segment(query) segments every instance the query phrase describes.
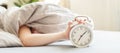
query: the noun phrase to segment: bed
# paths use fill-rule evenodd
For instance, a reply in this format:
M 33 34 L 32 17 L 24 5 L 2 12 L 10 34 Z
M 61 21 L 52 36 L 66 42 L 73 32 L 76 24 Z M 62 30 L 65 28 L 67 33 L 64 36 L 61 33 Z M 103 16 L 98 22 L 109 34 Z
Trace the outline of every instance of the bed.
M 83 48 L 76 48 L 72 45 L 70 41 L 62 41 L 53 43 L 46 46 L 31 47 L 14 47 L 4 48 L 0 48 L 0 53 L 120 53 L 120 32 L 114 31 L 105 31 L 95 30 L 94 33 L 93 40 L 91 44 L 87 47 Z

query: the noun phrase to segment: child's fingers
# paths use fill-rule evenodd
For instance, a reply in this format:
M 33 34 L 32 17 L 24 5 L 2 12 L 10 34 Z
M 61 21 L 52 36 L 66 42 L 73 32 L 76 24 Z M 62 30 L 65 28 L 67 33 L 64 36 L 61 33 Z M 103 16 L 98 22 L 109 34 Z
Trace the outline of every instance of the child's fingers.
M 75 21 L 80 22 L 83 20 L 79 18 L 75 18 Z
M 69 24 L 67 25 L 71 25 L 73 22 L 73 21 L 71 21 L 67 23 Z
M 78 21 L 78 24 L 85 24 L 86 20 L 80 20 L 82 21 Z
M 72 27 L 78 24 L 78 22 L 77 21 L 73 21 L 71 25 L 71 27 Z
M 85 24 L 86 20 L 87 19 L 75 18 L 75 21 L 79 22 L 77 23 L 80 24 Z
M 69 28 L 72 27 L 73 21 L 69 21 L 71 22 L 68 22 L 68 26 Z
M 80 21 L 82 19 L 78 18 L 73 19 L 76 21 Z

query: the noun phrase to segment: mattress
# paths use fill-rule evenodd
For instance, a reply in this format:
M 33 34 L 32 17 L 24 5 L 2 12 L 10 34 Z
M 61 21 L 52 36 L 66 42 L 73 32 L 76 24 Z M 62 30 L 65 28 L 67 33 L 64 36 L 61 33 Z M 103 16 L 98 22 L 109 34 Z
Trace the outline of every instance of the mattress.
M 65 41 L 63 41 L 55 42 L 46 46 L 42 46 L 32 47 L 14 47 L 4 48 L 0 48 L 0 53 L 120 53 L 120 32 L 114 31 L 105 31 L 95 30 L 94 33 L 93 40 L 91 44 L 87 47 L 83 48 L 77 48 L 73 46 L 69 40 Z

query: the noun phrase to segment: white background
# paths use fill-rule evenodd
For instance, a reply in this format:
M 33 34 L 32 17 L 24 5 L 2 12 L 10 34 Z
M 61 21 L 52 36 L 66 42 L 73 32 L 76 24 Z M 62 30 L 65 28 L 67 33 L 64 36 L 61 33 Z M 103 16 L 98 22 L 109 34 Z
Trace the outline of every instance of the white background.
M 70 7 L 71 5 L 71 10 L 74 12 L 76 12 L 80 14 L 81 15 L 87 15 L 93 18 L 95 25 L 95 29 L 100 30 L 113 30 L 120 31 L 120 0 L 70 0 L 71 2 Z

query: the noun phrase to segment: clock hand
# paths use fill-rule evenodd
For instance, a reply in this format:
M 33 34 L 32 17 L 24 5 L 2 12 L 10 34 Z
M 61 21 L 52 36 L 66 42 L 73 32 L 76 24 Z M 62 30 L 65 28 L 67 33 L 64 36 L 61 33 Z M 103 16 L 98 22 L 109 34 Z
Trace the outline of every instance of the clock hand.
M 83 38 L 83 35 L 88 31 L 85 31 L 81 36 L 80 34 L 80 38 L 79 38 L 77 42 L 81 39 L 82 36 Z

